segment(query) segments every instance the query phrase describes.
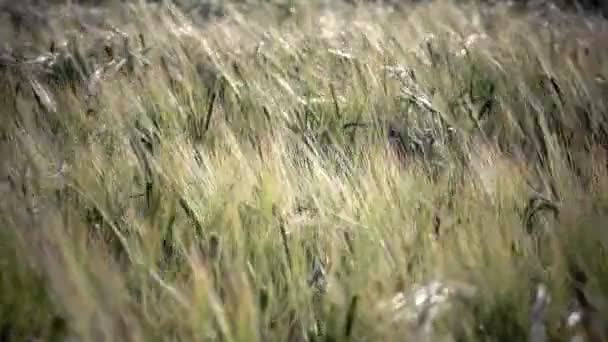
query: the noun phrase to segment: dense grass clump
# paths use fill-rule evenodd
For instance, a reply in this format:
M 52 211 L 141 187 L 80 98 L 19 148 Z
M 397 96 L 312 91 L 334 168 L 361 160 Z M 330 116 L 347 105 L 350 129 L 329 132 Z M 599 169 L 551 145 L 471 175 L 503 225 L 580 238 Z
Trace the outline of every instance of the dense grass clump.
M 509 7 L 433 1 L 393 8 L 375 4 L 303 2 L 222 3 L 220 16 L 209 14 L 202 21 L 197 11 L 165 3 L 110 4 L 99 9 L 76 5 L 48 5 L 42 21 L 26 29 L 4 20 L 1 34 L 8 43 L 0 55 L 0 340 L 91 341 L 217 340 L 226 341 L 437 341 L 441 340 L 564 341 L 576 336 L 592 341 L 606 341 L 604 294 L 608 293 L 607 234 L 604 223 L 608 216 L 608 82 L 608 25 L 603 19 L 551 9 L 542 13 L 521 12 Z

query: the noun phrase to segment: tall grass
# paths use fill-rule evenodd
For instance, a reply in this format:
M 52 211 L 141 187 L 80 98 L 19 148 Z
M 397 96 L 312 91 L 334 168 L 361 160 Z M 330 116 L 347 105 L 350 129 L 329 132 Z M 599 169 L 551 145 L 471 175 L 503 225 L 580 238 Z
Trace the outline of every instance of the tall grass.
M 608 215 L 606 143 L 606 24 L 600 20 L 557 12 L 543 18 L 497 6 L 491 7 L 432 2 L 395 11 L 375 5 L 346 6 L 294 2 L 290 8 L 266 4 L 245 12 L 227 7 L 225 16 L 199 24 L 174 6 L 135 4 L 108 9 L 96 23 L 60 6 L 36 35 L 16 32 L 2 63 L 0 211 L 0 336 L 4 339 L 155 341 L 160 340 L 287 341 L 318 340 L 526 340 L 536 316 L 530 314 L 538 283 L 546 284 L 551 298 L 540 325 L 553 340 L 567 340 L 573 334 L 564 323 L 576 294 L 572 285 L 585 274 L 585 294 L 603 317 L 602 294 L 608 292 L 605 221 Z M 398 320 L 390 301 L 434 280 L 465 294 L 452 300 L 450 312 L 433 321 L 434 329 L 424 332 L 425 318 Z M 36 42 L 29 47 L 20 44 L 26 37 Z

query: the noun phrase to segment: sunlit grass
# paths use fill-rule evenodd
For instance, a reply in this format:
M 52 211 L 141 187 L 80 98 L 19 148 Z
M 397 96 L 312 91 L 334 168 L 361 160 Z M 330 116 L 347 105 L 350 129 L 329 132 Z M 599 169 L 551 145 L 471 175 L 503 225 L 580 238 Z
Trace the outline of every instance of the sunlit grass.
M 608 290 L 604 221 L 608 212 L 606 160 L 606 70 L 606 24 L 591 18 L 554 13 L 545 26 L 544 19 L 498 7 L 489 8 L 434 2 L 394 12 L 378 6 L 318 5 L 294 2 L 292 9 L 267 4 L 247 11 L 227 8 L 226 16 L 197 24 L 175 6 L 129 5 L 109 9 L 101 22 L 78 34 L 78 23 L 49 16 L 50 26 L 29 49 L 15 36 L 13 53 L 2 66 L 0 202 L 1 243 L 0 254 L 0 335 L 17 340 L 36 336 L 44 340 L 221 340 L 225 341 L 378 340 L 524 340 L 537 320 L 531 313 L 538 283 L 547 285 L 551 298 L 542 320 L 550 337 L 564 341 L 577 332 L 564 326 L 573 298 L 573 274 L 586 274 L 589 300 L 603 313 L 602 294 Z M 417 306 L 410 303 L 394 312 L 401 297 L 436 280 L 457 294 L 446 314 L 434 319 L 406 315 Z M 432 319 L 435 329 L 424 330 Z M 22 52 L 25 62 L 13 57 Z

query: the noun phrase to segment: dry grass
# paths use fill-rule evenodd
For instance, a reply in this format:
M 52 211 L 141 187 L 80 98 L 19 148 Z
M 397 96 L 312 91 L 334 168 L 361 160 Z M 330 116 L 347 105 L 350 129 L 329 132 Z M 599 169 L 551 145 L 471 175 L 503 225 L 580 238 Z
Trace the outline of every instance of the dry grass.
M 225 9 L 227 16 L 197 24 L 175 7 L 162 5 L 116 5 L 99 14 L 56 6 L 36 33 L 5 27 L 11 49 L 1 55 L 0 198 L 0 340 L 8 340 L 89 341 L 214 340 L 230 341 L 373 340 L 524 340 L 532 333 L 557 341 L 606 328 L 565 326 L 567 316 L 573 309 L 601 320 L 608 283 L 606 218 L 608 214 L 607 129 L 607 24 L 601 20 L 557 12 L 542 17 L 514 12 L 503 6 L 483 7 L 432 2 L 396 12 L 372 5 L 355 8 L 337 3 L 328 6 L 296 1 L 291 9 L 267 4 L 245 11 Z M 408 302 L 410 292 L 434 281 L 431 308 Z M 535 293 L 539 282 L 546 285 L 551 301 Z

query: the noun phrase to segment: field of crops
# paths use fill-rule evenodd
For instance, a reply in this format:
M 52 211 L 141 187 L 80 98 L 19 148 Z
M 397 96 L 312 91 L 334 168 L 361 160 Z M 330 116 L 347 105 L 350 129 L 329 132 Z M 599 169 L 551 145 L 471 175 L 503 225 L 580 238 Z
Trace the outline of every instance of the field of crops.
M 1 341 L 608 341 L 608 74 L 608 21 L 594 14 L 544 5 L 525 11 L 518 5 L 439 1 L 409 2 L 393 6 L 371 2 L 305 0 L 275 1 L 122 2 L 109 0 L 103 3 L 0 2 L 0 325 Z

